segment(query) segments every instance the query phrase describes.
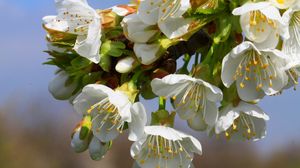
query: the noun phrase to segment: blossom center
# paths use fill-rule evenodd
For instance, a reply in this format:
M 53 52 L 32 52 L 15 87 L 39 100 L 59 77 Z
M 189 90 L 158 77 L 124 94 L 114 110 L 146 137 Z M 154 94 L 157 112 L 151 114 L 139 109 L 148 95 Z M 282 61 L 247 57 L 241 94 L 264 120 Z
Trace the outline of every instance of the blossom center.
M 145 164 L 149 161 L 153 161 L 153 159 L 157 162 L 156 168 L 161 168 L 168 167 L 167 164 L 168 161 L 176 159 L 179 163 L 178 167 L 182 167 L 185 159 L 186 160 L 187 159 L 192 160 L 192 154 L 187 151 L 181 143 L 180 140 L 169 140 L 164 138 L 160 136 L 149 135 L 146 140 L 143 144 L 141 148 L 142 149 L 140 153 L 139 154 L 135 156 L 135 158 L 141 165 Z
M 264 33 L 270 26 L 271 28 L 275 29 L 277 28 L 277 24 L 275 20 L 270 19 L 267 17 L 261 12 L 257 10 L 258 11 L 251 11 L 250 14 L 250 23 L 249 23 L 252 28 L 256 28 L 255 29 L 256 32 L 260 32 Z M 268 25 L 269 27 L 267 27 Z
M 229 141 L 232 136 L 232 135 L 236 134 L 239 132 L 241 132 L 243 137 L 249 140 L 256 136 L 256 131 L 254 123 L 251 117 L 250 116 L 243 113 L 241 113 L 239 117 L 236 119 L 234 121 L 230 128 L 225 132 L 225 136 Z
M 79 13 L 71 12 L 66 10 L 66 11 L 63 12 L 61 16 L 60 14 L 56 20 L 58 22 L 64 21 L 64 20 L 68 22 L 68 26 L 66 32 L 75 33 L 86 33 L 88 29 L 88 25 L 92 22 L 93 22 L 93 17 L 88 15 L 93 15 L 89 12 L 86 16 L 83 16 Z
M 149 10 L 148 9 L 147 14 L 149 14 L 158 7 L 161 9 L 159 9 L 162 14 L 159 21 L 163 21 L 167 19 L 168 17 L 173 16 L 174 16 L 176 12 L 180 10 L 181 2 L 181 0 L 163 0 L 155 2 L 154 0 L 149 0 L 149 2 L 148 2 L 151 7 L 151 10 Z
M 195 83 L 194 83 L 190 85 L 189 86 L 183 95 L 179 102 L 179 103 L 176 104 L 177 107 L 184 106 L 188 103 L 189 104 L 188 108 L 195 109 L 196 109 L 196 112 L 200 111 L 204 109 L 205 109 L 206 105 L 205 89 L 202 85 Z M 175 96 L 171 99 L 175 100 L 178 98 Z
M 106 98 L 97 103 L 92 106 L 87 110 L 88 114 L 92 113 L 92 111 L 96 110 L 96 114 L 94 118 L 93 119 L 93 123 L 96 119 L 101 118 L 101 122 L 96 124 L 99 126 L 98 127 L 96 131 L 99 132 L 103 131 L 104 127 L 106 132 L 113 131 L 111 130 L 115 129 L 121 133 L 123 132 L 123 130 L 125 123 L 122 119 L 117 107 L 110 103 L 108 98 Z
M 274 65 L 269 56 L 265 55 L 260 55 L 256 52 L 252 50 L 253 51 L 249 51 L 248 55 L 243 58 L 243 59 L 238 66 L 238 67 L 233 77 L 235 81 L 236 80 L 239 79 L 240 83 L 239 84 L 240 88 L 245 88 L 247 82 L 253 81 L 255 82 L 257 87 L 256 88 L 258 92 L 261 89 L 266 85 L 269 87 L 273 87 L 273 81 L 277 76 L 276 70 Z
M 278 0 L 276 1 L 280 4 L 284 4 L 285 2 L 285 0 Z

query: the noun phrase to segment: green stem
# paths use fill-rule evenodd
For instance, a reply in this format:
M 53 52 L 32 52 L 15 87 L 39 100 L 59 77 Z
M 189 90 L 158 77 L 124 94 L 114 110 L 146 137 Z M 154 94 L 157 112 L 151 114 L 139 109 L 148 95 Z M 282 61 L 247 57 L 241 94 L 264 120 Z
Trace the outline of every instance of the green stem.
M 143 71 L 139 69 L 138 71 L 137 69 L 137 71 L 133 76 L 129 82 L 129 87 L 132 88 L 136 89 L 136 86 L 139 78 Z
M 199 61 L 200 52 L 199 54 L 198 52 L 195 54 L 194 67 L 198 65 Z
M 162 97 L 159 97 L 159 110 L 165 110 L 166 106 L 166 99 Z
M 183 61 L 184 59 L 184 63 L 183 68 L 187 68 L 188 65 L 191 59 L 190 55 L 189 54 L 185 54 Z

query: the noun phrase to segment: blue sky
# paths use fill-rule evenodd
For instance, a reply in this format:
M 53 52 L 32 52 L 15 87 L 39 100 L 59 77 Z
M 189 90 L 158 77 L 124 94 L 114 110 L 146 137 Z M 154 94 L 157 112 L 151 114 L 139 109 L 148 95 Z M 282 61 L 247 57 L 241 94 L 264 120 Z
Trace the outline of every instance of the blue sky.
M 42 97 L 50 104 L 57 105 L 70 109 L 66 102 L 59 102 L 52 99 L 47 90 L 48 83 L 53 77 L 54 68 L 41 64 L 47 59 L 47 55 L 41 51 L 46 50 L 45 33 L 41 26 L 41 18 L 46 15 L 55 14 L 54 0 L 0 0 L 0 10 L 1 14 L 0 21 L 1 25 L 0 30 L 0 63 L 1 61 L 0 72 L 1 83 L 0 86 L 0 106 L 9 101 L 27 101 L 25 99 L 32 99 Z M 300 134 L 300 121 L 299 123 L 300 113 L 299 107 L 300 99 L 300 91 L 288 90 L 282 96 L 268 97 L 261 102 L 261 107 L 272 117 L 268 124 L 268 137 L 257 144 L 264 149 L 271 150 L 275 147 L 281 146 L 288 143 L 299 142 Z M 96 8 L 105 8 L 117 4 L 125 3 L 125 0 L 89 0 L 90 4 Z M 153 109 L 149 103 L 146 108 Z

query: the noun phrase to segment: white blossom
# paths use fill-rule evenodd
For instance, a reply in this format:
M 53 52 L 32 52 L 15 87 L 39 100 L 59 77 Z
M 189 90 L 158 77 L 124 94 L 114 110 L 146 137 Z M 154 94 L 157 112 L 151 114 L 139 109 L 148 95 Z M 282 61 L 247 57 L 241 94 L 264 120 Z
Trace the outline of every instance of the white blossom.
M 146 113 L 143 105 L 139 102 L 132 104 L 126 94 L 122 92 L 117 90 L 113 90 L 103 85 L 96 84 L 92 84 L 84 87 L 80 95 L 76 97 L 73 103 L 76 111 L 85 115 L 92 115 L 92 128 L 94 136 L 103 142 L 107 142 L 112 140 L 116 138 L 122 132 L 126 121 L 129 127 L 129 140 L 135 141 L 141 136 L 143 135 L 143 128 L 147 122 Z
M 220 116 L 215 126 L 215 130 L 216 134 L 225 133 L 225 135 L 228 139 L 243 140 L 247 139 L 248 140 L 258 140 L 264 138 L 266 134 L 266 123 L 269 119 L 268 115 L 264 113 L 262 109 L 255 105 L 246 103 L 241 101 L 237 107 L 230 104 L 220 111 Z
M 287 56 L 290 60 L 288 65 L 285 67 L 289 70 L 287 72 L 289 75 L 291 84 L 288 86 L 294 86 L 292 85 L 298 84 L 298 78 L 300 75 L 299 66 L 300 68 L 300 5 L 295 5 L 295 6 L 284 13 L 283 16 L 284 21 L 287 23 L 287 29 L 289 34 L 289 38 L 283 40 L 282 50 Z
M 58 14 L 57 16 L 47 16 L 43 18 L 44 24 L 46 28 L 58 31 L 65 32 L 77 35 L 76 43 L 73 49 L 80 55 L 86 58 L 95 63 L 99 63 L 100 59 L 99 51 L 101 44 L 101 18 L 97 12 L 93 8 L 89 6 L 86 0 L 55 0 Z
M 162 79 L 154 79 L 151 83 L 152 89 L 155 94 L 159 96 L 163 96 L 166 98 L 172 98 L 176 107 L 176 111 L 182 119 L 187 120 L 190 127 L 196 130 L 205 130 L 209 126 L 213 126 L 218 118 L 218 109 L 216 103 L 222 100 L 223 96 L 222 91 L 218 88 L 200 79 L 198 79 L 185 75 L 172 74 L 167 76 Z
M 145 129 L 145 137 L 137 141 L 132 145 L 131 150 L 131 154 L 141 168 L 154 168 L 156 167 L 165 168 L 169 167 L 170 168 L 176 167 L 189 168 L 193 159 L 195 153 L 201 155 L 202 153 L 202 148 L 200 143 L 198 140 L 191 136 L 168 127 L 162 126 L 146 126 Z
M 259 48 L 265 49 L 270 48 L 275 48 L 279 41 L 280 35 L 286 37 L 287 35 L 282 26 L 284 23 L 280 14 L 279 10 L 269 2 L 259 2 L 255 3 L 249 2 L 240 7 L 233 10 L 233 15 L 240 15 L 240 24 L 242 28 L 243 32 L 247 39 L 251 40 Z
M 223 82 L 226 87 L 230 87 L 235 81 L 236 83 L 237 90 L 240 98 L 245 101 L 256 101 L 260 99 L 266 95 L 272 95 L 277 93 L 281 91 L 288 81 L 288 77 L 285 71 L 285 67 L 288 62 L 287 58 L 283 53 L 278 50 L 274 49 L 267 49 L 261 50 L 257 49 L 255 45 L 250 42 L 243 42 L 243 43 L 234 48 L 223 60 L 222 67 L 222 71 L 221 78 Z

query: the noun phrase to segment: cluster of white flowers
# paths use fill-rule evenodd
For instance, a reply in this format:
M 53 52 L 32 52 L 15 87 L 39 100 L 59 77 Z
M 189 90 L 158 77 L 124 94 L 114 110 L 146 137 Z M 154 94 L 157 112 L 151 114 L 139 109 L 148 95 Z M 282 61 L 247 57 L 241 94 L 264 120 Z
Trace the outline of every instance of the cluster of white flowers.
M 266 95 L 277 95 L 284 90 L 296 85 L 300 74 L 300 2 L 296 0 L 285 0 L 251 1 L 240 4 L 211 0 L 200 2 L 196 0 L 141 0 L 129 5 L 120 5 L 104 10 L 96 10 L 89 6 L 86 0 L 55 0 L 58 16 L 47 16 L 43 18 L 44 26 L 48 33 L 47 37 L 49 53 L 53 58 L 46 64 L 55 65 L 60 68 L 56 78 L 49 84 L 49 90 L 56 99 L 70 100 L 76 112 L 82 115 L 82 120 L 73 132 L 71 145 L 77 153 L 89 149 L 91 159 L 100 160 L 112 146 L 112 142 L 122 132 L 128 129 L 128 139 L 134 142 L 131 148 L 131 155 L 136 161 L 135 166 L 143 168 L 186 168 L 193 167 L 192 161 L 194 154 L 202 154 L 201 144 L 196 138 L 174 129 L 174 118 L 176 114 L 183 120 L 187 121 L 188 126 L 195 131 L 204 131 L 214 136 L 224 135 L 226 139 L 249 140 L 259 140 L 266 136 L 266 122 L 270 117 L 256 105 Z M 141 100 L 140 95 L 145 99 L 159 98 L 159 110 L 152 113 L 150 121 Z M 225 25 L 221 10 L 230 9 L 235 5 L 231 17 Z M 180 56 L 185 54 L 183 67 L 177 68 L 176 63 L 178 52 Z M 193 68 L 189 72 L 188 65 L 191 59 L 191 49 L 195 48 L 192 53 L 196 53 Z M 170 114 L 166 108 L 166 100 L 170 100 L 176 112 Z M 199 31 L 212 41 L 200 42 L 204 37 L 193 41 Z M 240 24 L 237 29 L 233 27 L 231 21 L 238 18 Z M 205 46 L 198 46 L 194 43 L 205 43 Z M 176 54 L 172 53 L 171 47 L 175 48 Z

